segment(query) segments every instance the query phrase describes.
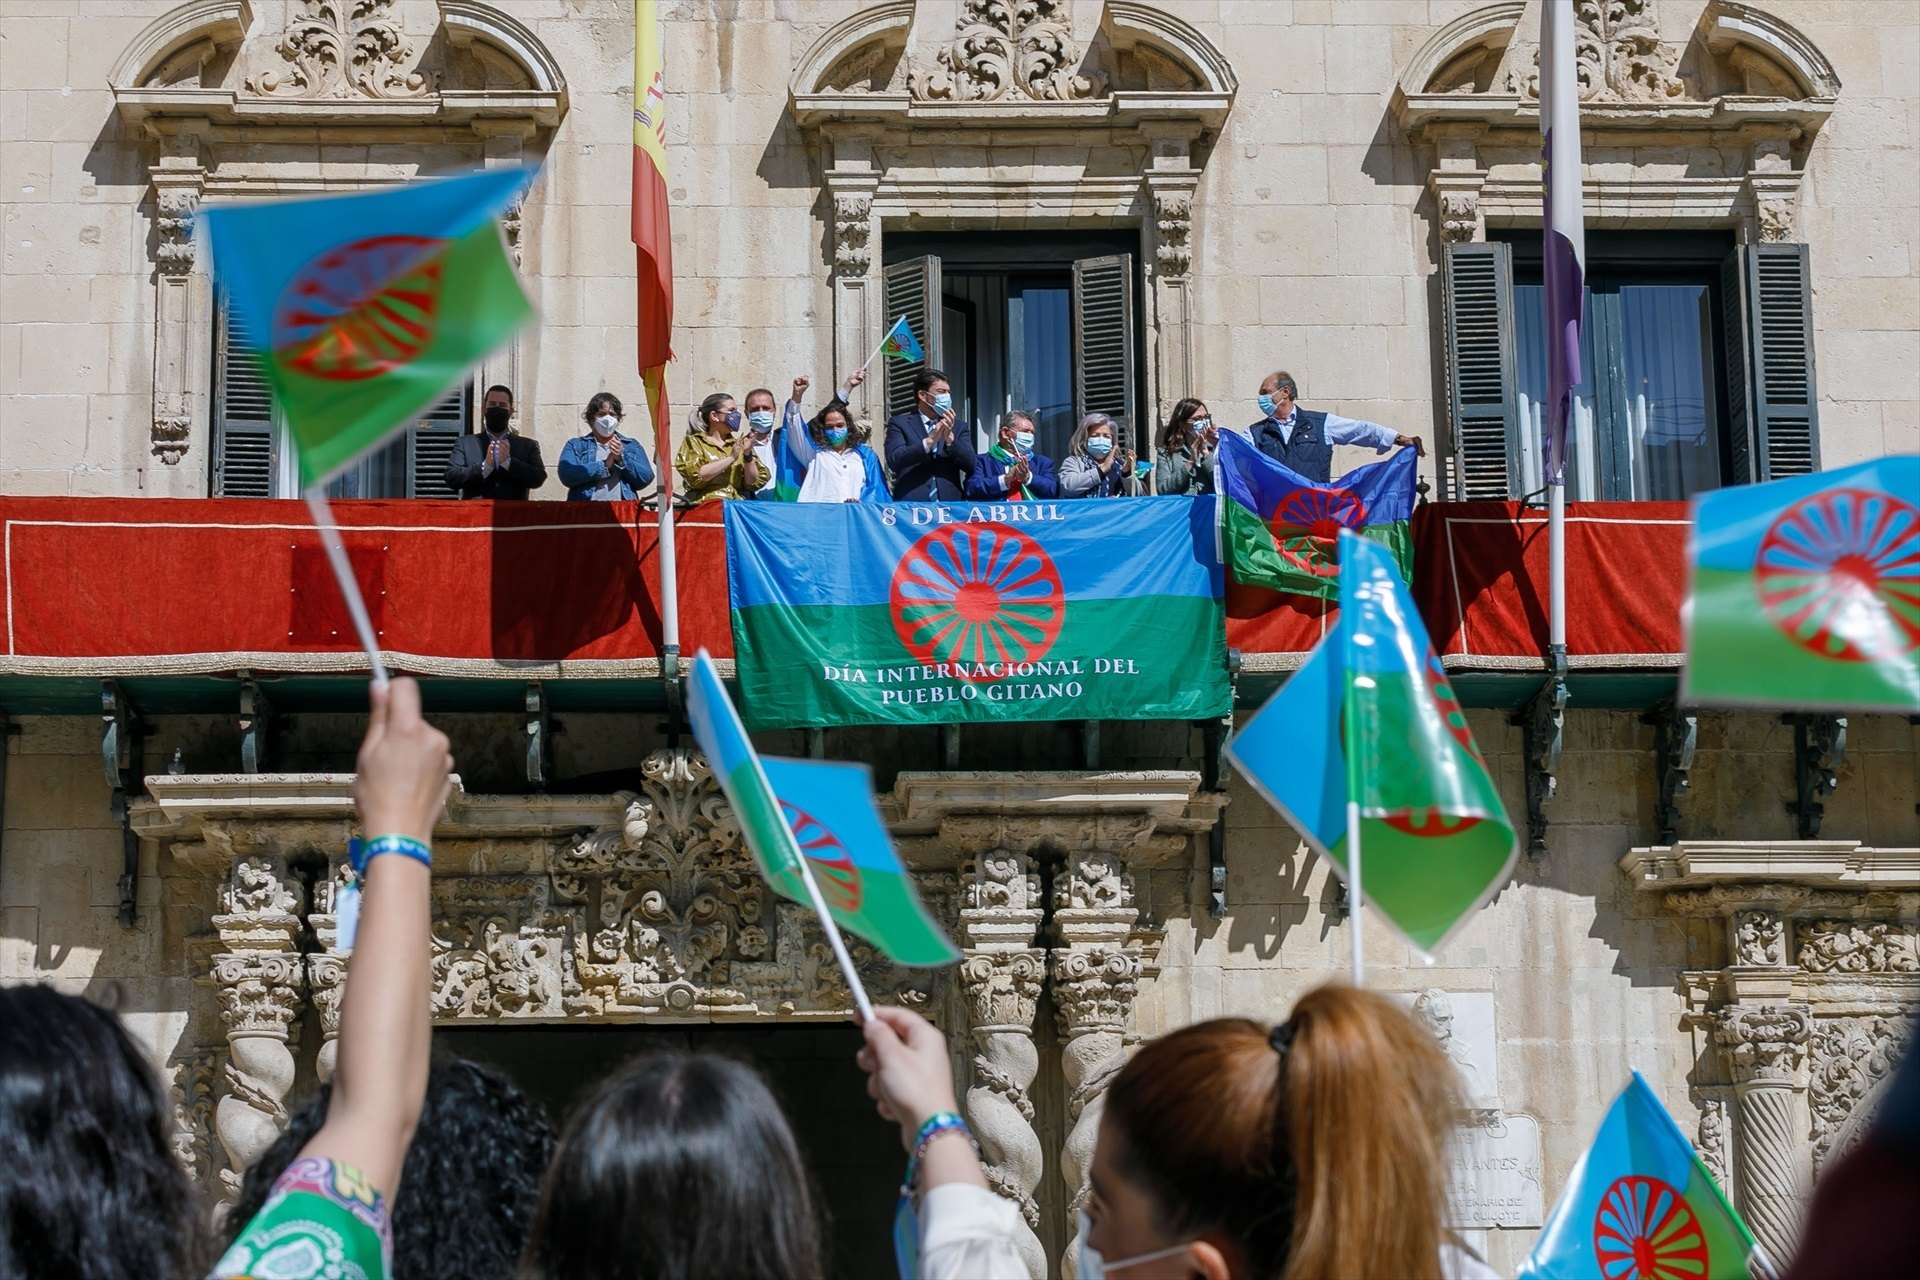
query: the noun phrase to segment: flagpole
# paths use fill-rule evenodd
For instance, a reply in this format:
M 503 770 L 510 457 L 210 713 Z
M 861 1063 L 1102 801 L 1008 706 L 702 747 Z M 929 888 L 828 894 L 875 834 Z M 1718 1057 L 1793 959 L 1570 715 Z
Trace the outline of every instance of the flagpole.
M 1361 815 L 1358 801 L 1350 798 L 1347 808 L 1347 876 L 1351 930 L 1351 966 L 1354 985 L 1364 986 L 1363 933 L 1362 923 L 1364 902 L 1362 886 L 1361 851 Z
M 884 333 L 882 338 L 868 358 L 859 368 L 863 371 L 870 367 L 872 360 L 878 357 L 899 326 L 901 320 L 897 318 Z
M 331 511 L 323 485 L 314 485 L 305 490 L 304 496 L 358 636 L 370 662 L 372 683 L 378 688 L 384 688 L 389 683 L 389 675 L 381 658 L 377 640 L 364 599 L 354 576 L 343 542 Z
M 1542 446 L 1543 478 L 1549 494 L 1549 674 L 1557 679 L 1565 674 L 1567 650 L 1565 570 L 1565 472 L 1574 386 L 1582 381 L 1580 338 L 1584 317 L 1584 223 L 1579 104 L 1572 0 L 1547 0 L 1541 7 L 1539 112 L 1543 146 L 1543 303 L 1548 355 L 1547 422 Z

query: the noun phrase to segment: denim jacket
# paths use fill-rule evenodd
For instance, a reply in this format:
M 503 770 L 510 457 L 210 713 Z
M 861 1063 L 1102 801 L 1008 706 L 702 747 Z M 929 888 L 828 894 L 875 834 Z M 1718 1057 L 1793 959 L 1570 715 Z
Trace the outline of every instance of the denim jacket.
M 610 466 L 598 459 L 597 438 L 591 433 L 569 439 L 562 450 L 557 467 L 560 482 L 568 487 L 568 501 L 591 500 L 596 483 L 610 476 Z M 619 471 L 618 500 L 631 501 L 637 499 L 639 491 L 654 481 L 654 470 L 643 447 L 634 439 L 621 435 L 623 461 Z

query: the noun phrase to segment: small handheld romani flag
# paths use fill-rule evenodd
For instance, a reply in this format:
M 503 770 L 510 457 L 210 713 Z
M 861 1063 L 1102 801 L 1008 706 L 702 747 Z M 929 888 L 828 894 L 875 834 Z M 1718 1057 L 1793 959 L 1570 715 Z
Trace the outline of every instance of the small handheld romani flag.
M 1388 548 L 1403 579 L 1412 576 L 1411 516 L 1414 508 L 1417 458 L 1413 450 L 1403 450 L 1384 460 L 1361 466 L 1328 485 L 1318 485 L 1263 454 L 1241 435 L 1222 431 L 1215 463 L 1216 489 L 1221 496 L 1224 557 L 1237 583 L 1332 600 L 1339 592 L 1339 536 L 1344 529 L 1358 532 Z
M 918 361 L 925 358 L 925 352 L 913 333 L 905 317 L 898 317 L 881 345 L 881 354 L 888 358 L 910 361 Z
M 1920 483 L 1920 455 L 1899 455 L 1843 469 L 1761 484 L 1720 489 L 1695 500 L 1690 555 L 1693 583 L 1684 616 L 1687 637 L 1681 704 L 1920 713 Z
M 1637 1072 L 1610 1107 L 1592 1144 L 1580 1159 L 1535 1246 L 1517 1275 L 1523 1280 L 1749 1280 L 1749 1258 L 1757 1252 L 1756 1241 L 1646 1081 Z
M 805 857 L 833 920 L 904 966 L 939 966 L 960 960 L 960 954 L 929 916 L 894 849 L 873 803 L 870 771 L 862 765 L 758 757 L 709 656 L 702 650 L 696 657 L 689 682 L 688 708 L 694 734 L 735 812 L 763 874 L 777 894 L 805 906 L 813 905 L 799 866 Z
M 1225 748 L 1245 777 L 1344 878 L 1348 875 L 1347 822 L 1349 799 L 1360 805 L 1364 900 L 1417 949 L 1430 956 L 1506 883 L 1517 854 L 1513 830 L 1457 699 L 1387 549 L 1349 532 L 1342 535 L 1339 624 Z
M 210 240 L 215 272 L 237 322 L 254 346 L 297 449 L 303 484 L 310 487 L 332 477 L 444 394 L 475 363 L 535 315 L 502 243 L 497 218 L 531 176 L 525 169 L 512 168 L 346 196 L 208 207 L 199 214 Z

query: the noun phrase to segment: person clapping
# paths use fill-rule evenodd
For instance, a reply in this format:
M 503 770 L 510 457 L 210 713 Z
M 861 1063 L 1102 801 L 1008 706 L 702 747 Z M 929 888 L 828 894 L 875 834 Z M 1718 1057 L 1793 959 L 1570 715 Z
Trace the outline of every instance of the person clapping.
M 582 416 L 588 427 L 587 433 L 570 439 L 563 448 L 557 468 L 561 482 L 568 488 L 568 501 L 633 501 L 654 479 L 654 470 L 641 443 L 618 432 L 625 411 L 617 395 L 602 391 L 590 400 Z
M 978 457 L 966 486 L 966 497 L 978 499 L 1021 499 L 1058 497 L 1060 491 L 1052 460 L 1035 450 L 1036 429 L 1033 418 L 1023 411 L 1014 410 L 1003 415 L 997 441 L 989 452 Z
M 1096 412 L 1085 415 L 1070 443 L 1068 455 L 1061 463 L 1059 473 L 1060 495 L 1066 498 L 1133 496 L 1140 492 L 1132 451 L 1118 439 L 1113 420 L 1105 414 Z

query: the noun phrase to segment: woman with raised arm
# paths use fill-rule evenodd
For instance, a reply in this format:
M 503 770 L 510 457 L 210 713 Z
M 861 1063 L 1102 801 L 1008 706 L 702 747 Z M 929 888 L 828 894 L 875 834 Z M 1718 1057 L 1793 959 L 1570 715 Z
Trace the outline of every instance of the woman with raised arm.
M 868 443 L 871 433 L 867 426 L 855 422 L 846 398 L 865 380 L 865 370 L 854 370 L 836 394 L 810 422 L 803 419 L 802 399 L 811 384 L 806 375 L 793 379 L 791 397 L 786 406 L 781 445 L 804 474 L 796 499 L 801 502 L 891 502 L 891 498 L 879 459 Z
M 214 1267 L 213 1280 L 255 1276 L 389 1276 L 392 1247 L 386 1205 L 394 1192 L 422 1107 L 428 1079 L 431 1028 L 429 914 L 432 834 L 450 789 L 452 762 L 447 738 L 423 720 L 418 683 L 398 677 L 388 687 L 373 686 L 368 730 L 359 753 L 353 794 L 365 837 L 352 852 L 360 896 L 359 921 L 343 998 L 335 1073 L 325 1121 L 275 1183 L 266 1203 Z

